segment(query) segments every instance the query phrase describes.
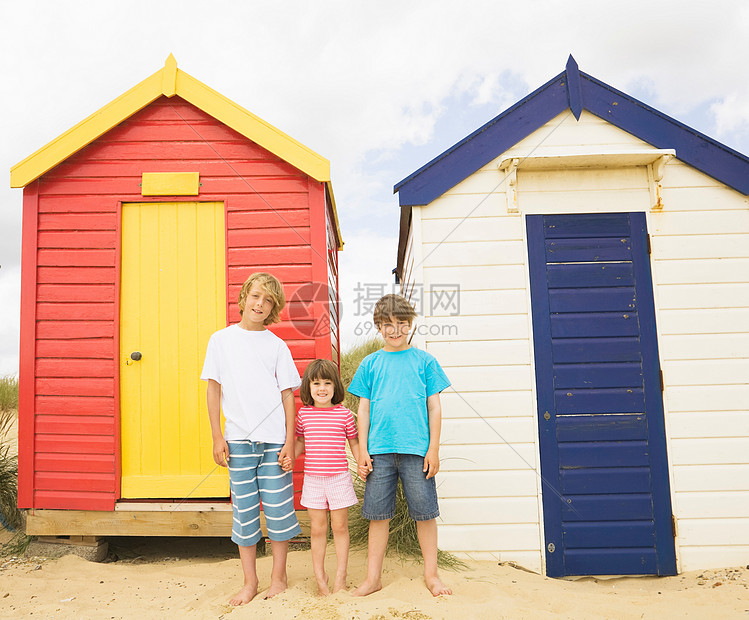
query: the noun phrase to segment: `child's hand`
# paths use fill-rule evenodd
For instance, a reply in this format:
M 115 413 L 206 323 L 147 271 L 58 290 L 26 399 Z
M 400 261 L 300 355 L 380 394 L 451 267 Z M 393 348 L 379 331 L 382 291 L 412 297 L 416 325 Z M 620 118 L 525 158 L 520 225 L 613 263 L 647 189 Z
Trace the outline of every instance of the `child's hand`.
M 426 479 L 432 478 L 438 473 L 439 469 L 439 460 L 438 449 L 428 450 L 424 460 L 423 472 L 426 473 Z
M 364 452 L 360 455 L 360 459 L 357 465 L 357 472 L 362 480 L 366 480 L 369 473 L 373 471 L 373 463 L 371 458 L 369 454 Z
M 277 454 L 278 458 L 278 464 L 283 468 L 286 461 L 289 460 L 293 463 L 294 456 L 295 456 L 293 443 L 289 445 L 287 442 Z
M 228 444 L 222 436 L 214 438 L 213 447 L 213 457 L 216 464 L 222 467 L 228 467 L 229 448 Z
M 293 463 L 290 457 L 286 456 L 281 464 L 281 468 L 286 472 L 287 472 L 291 471 L 293 467 Z

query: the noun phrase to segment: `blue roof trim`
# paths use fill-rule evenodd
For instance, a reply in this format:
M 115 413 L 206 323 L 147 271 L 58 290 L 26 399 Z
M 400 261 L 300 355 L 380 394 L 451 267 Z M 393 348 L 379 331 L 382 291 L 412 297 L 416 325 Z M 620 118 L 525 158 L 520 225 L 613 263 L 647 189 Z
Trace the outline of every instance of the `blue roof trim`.
M 570 109 L 578 117 L 577 109 L 584 109 L 658 148 L 675 149 L 678 159 L 745 195 L 749 195 L 749 157 L 734 150 L 590 76 L 578 70 L 577 64 L 570 55 L 566 70 L 431 161 L 395 185 L 394 191 L 398 193 L 400 206 L 427 205 L 566 109 Z
M 583 109 L 583 100 L 579 69 L 577 63 L 570 54 L 566 67 L 566 71 L 568 95 L 569 107 L 578 121 Z
M 745 195 L 749 195 L 749 157 L 744 155 L 622 92 L 586 74 L 581 72 L 581 83 L 586 110 L 614 125 L 632 134 L 657 148 L 675 149 L 677 159 L 699 170 Z
M 395 185 L 394 192 L 398 192 L 401 205 L 422 205 L 427 204 L 473 173 L 569 107 L 565 72 L 557 76 L 434 159 Z

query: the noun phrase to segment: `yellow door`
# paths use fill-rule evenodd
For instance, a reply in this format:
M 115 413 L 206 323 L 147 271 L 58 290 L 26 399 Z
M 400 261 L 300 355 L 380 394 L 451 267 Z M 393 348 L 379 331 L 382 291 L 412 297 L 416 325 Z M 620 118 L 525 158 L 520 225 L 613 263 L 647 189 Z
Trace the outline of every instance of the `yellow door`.
M 199 380 L 208 339 L 212 333 L 226 325 L 225 239 L 223 203 L 143 203 L 123 205 L 120 322 L 120 385 L 122 469 L 121 494 L 123 498 L 179 498 L 224 497 L 229 495 L 226 469 L 217 467 L 212 458 L 212 442 L 207 414 L 205 382 Z

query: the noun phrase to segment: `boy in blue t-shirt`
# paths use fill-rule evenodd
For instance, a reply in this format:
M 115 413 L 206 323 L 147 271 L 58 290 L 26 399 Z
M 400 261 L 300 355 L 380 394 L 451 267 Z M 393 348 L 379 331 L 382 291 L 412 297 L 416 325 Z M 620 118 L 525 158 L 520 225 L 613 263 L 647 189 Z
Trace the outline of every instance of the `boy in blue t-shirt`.
M 427 587 L 434 596 L 453 593 L 439 578 L 437 567 L 437 529 L 436 518 L 439 513 L 434 475 L 439 471 L 439 444 L 441 425 L 441 409 L 439 393 L 451 384 L 436 359 L 430 354 L 409 346 L 408 337 L 416 312 L 404 297 L 390 294 L 379 300 L 374 309 L 374 322 L 384 341 L 384 348 L 366 357 L 361 363 L 348 389 L 350 393 L 360 397 L 358 412 L 359 446 L 358 473 L 366 482 L 362 516 L 370 521 L 366 580 L 352 593 L 361 597 L 380 590 L 382 569 L 389 533 L 389 522 L 395 513 L 395 497 L 399 476 L 402 482 L 410 516 L 416 520 L 418 536 L 424 562 L 424 576 Z

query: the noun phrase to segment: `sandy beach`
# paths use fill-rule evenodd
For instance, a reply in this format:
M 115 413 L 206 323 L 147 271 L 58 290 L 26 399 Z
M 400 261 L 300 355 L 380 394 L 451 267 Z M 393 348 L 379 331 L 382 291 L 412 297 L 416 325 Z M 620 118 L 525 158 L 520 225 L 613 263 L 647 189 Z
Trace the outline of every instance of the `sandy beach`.
M 226 603 L 240 585 L 240 567 L 235 548 L 229 540 L 205 539 L 111 539 L 109 561 L 97 564 L 69 554 L 59 559 L 0 557 L 0 617 L 85 618 L 267 618 L 278 619 L 305 618 L 331 620 L 538 618 L 660 618 L 749 618 L 749 569 L 742 567 L 692 572 L 665 578 L 646 577 L 562 580 L 548 578 L 507 565 L 469 561 L 465 570 L 443 571 L 443 579 L 453 587 L 454 595 L 434 598 L 424 588 L 419 564 L 390 557 L 386 561 L 382 591 L 365 598 L 356 598 L 344 591 L 326 598 L 317 597 L 309 551 L 291 551 L 288 563 L 289 589 L 270 600 L 264 600 L 262 590 L 268 587 L 271 557 L 258 559 L 261 593 L 248 605 L 234 609 Z M 354 587 L 365 576 L 365 551 L 353 552 L 349 567 L 349 586 Z M 331 544 L 327 561 L 329 572 L 334 569 L 335 561 Z

